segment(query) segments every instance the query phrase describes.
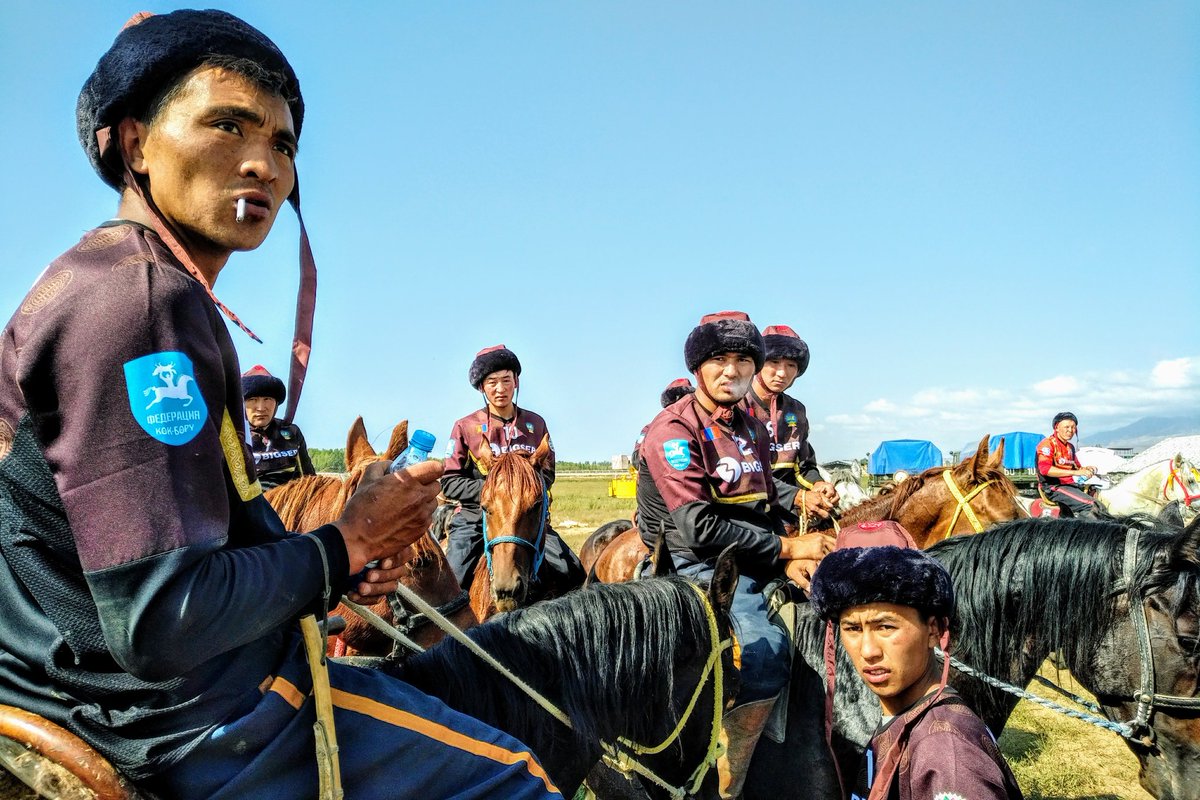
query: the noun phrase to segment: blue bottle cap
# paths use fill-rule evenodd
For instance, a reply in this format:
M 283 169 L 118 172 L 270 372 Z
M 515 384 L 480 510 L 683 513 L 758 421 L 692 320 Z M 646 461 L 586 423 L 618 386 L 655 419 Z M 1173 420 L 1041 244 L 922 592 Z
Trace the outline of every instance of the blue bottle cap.
M 411 447 L 422 451 L 426 453 L 430 453 L 435 445 L 436 441 L 436 437 L 432 434 L 423 430 L 415 430 L 411 435 L 409 441 Z

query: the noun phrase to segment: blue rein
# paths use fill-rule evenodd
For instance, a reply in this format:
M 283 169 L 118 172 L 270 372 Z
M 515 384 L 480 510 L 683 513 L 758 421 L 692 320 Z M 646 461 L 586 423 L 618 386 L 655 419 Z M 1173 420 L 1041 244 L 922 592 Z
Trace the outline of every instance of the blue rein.
M 488 513 L 484 509 L 483 518 L 483 529 L 484 553 L 486 558 L 489 577 L 494 577 L 492 562 L 492 549 L 496 544 L 505 543 L 515 544 L 533 549 L 534 553 L 534 562 L 532 568 L 531 580 L 536 581 L 544 556 L 545 527 L 549 512 L 548 493 L 544 479 L 539 474 L 539 479 L 541 483 L 541 501 L 542 512 L 540 516 L 537 534 L 533 542 L 519 536 L 502 536 L 488 539 L 487 524 Z

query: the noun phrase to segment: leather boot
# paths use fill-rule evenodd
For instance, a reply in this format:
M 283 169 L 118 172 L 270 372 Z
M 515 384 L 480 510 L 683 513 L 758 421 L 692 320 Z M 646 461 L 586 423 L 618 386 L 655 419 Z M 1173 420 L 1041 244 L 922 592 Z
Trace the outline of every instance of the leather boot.
M 778 696 L 753 702 L 736 707 L 723 717 L 720 740 L 725 750 L 717 762 L 720 797 L 724 800 L 741 798 L 743 787 L 756 745 L 769 719 Z

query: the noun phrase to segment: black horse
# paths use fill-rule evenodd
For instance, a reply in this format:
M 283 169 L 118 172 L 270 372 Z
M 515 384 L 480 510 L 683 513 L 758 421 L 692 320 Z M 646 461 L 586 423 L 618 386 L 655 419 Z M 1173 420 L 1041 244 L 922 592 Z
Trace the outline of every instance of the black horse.
M 1197 800 L 1200 796 L 1200 520 L 1183 529 L 1152 520 L 1088 521 L 1073 519 L 1012 521 L 975 536 L 952 538 L 929 549 L 954 575 L 960 632 L 952 654 L 966 664 L 1015 685 L 1026 686 L 1051 651 L 1060 651 L 1070 672 L 1101 704 L 1107 717 L 1115 722 L 1133 722 L 1139 713 L 1135 697 L 1146 688 L 1145 677 L 1152 674 L 1155 699 L 1144 709 L 1148 716 L 1129 745 L 1140 763 L 1140 783 L 1159 800 Z M 774 799 L 840 796 L 823 735 L 824 627 L 805 607 L 798 631 L 798 662 L 793 672 L 786 743 L 759 742 L 745 797 Z M 844 775 L 851 775 L 880 716 L 877 699 L 865 688 L 842 652 L 836 680 L 834 746 Z M 994 732 L 1000 733 L 1017 702 L 1015 697 L 955 671 L 951 682 Z M 1138 615 L 1146 620 L 1145 637 L 1139 631 Z M 1141 655 L 1144 641 L 1150 657 Z
M 678 577 L 624 584 L 598 586 L 501 615 L 468 632 L 469 636 L 514 673 L 566 712 L 572 723 L 570 730 L 459 643 L 449 638 L 423 654 L 384 668 L 454 708 L 514 735 L 528 746 L 566 797 L 571 797 L 601 756 L 601 742 L 613 744 L 622 739 L 649 746 L 660 744 L 672 732 L 695 694 L 698 699 L 676 742 L 659 754 L 638 758 L 674 787 L 684 785 L 708 755 L 714 732 L 714 702 L 722 708 L 736 690 L 736 675 L 730 648 L 721 649 L 731 630 L 728 611 L 738 573 L 731 556 L 722 557 L 710 586 L 702 590 Z M 723 685 L 720 697 L 714 697 L 714 672 L 706 667 L 714 651 L 722 665 Z M 715 797 L 715 770 L 710 770 L 699 797 Z M 648 797 L 668 796 L 653 783 L 643 781 Z M 714 610 L 719 641 L 711 640 L 709 610 Z

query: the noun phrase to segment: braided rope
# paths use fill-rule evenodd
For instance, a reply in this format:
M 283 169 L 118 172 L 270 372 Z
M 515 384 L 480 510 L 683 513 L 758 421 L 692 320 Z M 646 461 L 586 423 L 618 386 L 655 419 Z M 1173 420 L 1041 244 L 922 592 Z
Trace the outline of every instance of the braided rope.
M 967 665 L 952 656 L 949 663 L 959 672 L 975 678 L 988 685 L 1061 714 L 1113 732 L 1126 739 L 1139 742 L 1130 725 L 1112 721 L 1094 714 L 1075 710 L 988 675 Z M 939 658 L 945 658 L 945 654 L 938 648 L 934 651 Z M 1060 689 L 1059 690 L 1071 697 L 1075 697 Z M 1094 704 L 1082 702 L 1094 708 Z

